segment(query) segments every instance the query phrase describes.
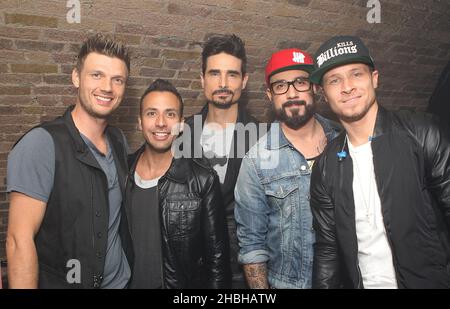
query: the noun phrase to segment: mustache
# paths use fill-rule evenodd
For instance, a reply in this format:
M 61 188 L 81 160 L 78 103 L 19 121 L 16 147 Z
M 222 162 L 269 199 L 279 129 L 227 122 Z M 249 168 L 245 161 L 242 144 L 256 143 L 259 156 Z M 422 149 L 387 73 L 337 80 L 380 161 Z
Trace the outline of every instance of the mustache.
M 302 100 L 289 100 L 282 104 L 282 108 L 288 108 L 294 106 L 306 106 L 306 101 Z
M 228 89 L 218 89 L 220 90 L 215 90 L 212 94 L 212 95 L 227 94 L 234 95 L 234 92 Z

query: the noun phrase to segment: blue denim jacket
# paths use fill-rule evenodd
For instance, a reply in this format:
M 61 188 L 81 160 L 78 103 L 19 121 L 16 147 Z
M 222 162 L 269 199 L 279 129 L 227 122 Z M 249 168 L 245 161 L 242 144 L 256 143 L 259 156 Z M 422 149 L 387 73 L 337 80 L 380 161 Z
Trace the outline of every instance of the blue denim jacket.
M 262 263 L 267 263 L 269 286 L 276 288 L 311 288 L 311 283 L 313 260 L 313 244 L 315 240 L 312 224 L 312 216 L 309 203 L 310 195 L 309 191 L 311 170 L 304 156 L 294 148 L 285 136 L 278 123 L 274 123 L 269 132 L 258 141 L 249 151 L 243 159 L 235 190 L 235 216 L 240 249 L 238 260 L 241 264 Z M 323 127 L 328 142 L 339 134 L 339 129 L 335 124 L 317 114 L 316 118 Z

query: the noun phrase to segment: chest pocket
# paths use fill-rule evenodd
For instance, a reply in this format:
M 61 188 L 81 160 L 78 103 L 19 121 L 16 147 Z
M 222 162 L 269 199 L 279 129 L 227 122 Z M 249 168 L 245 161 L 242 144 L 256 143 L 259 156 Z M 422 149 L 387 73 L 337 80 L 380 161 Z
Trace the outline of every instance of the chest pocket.
M 199 232 L 201 223 L 200 219 L 201 215 L 201 198 L 186 198 L 182 199 L 172 198 L 168 197 L 167 202 L 168 210 L 168 216 L 169 226 L 168 224 L 169 235 L 172 237 L 187 237 L 195 234 Z
M 278 199 L 284 199 L 287 197 L 299 188 L 298 183 L 299 183 L 298 178 L 298 174 L 292 172 L 286 175 L 279 175 L 276 177 L 267 178 L 267 181 L 263 181 L 266 183 L 263 183 L 265 189 L 265 193 L 269 198 L 272 197 Z
M 269 197 L 273 197 L 279 199 L 284 199 L 287 197 L 296 190 L 298 189 L 298 186 L 293 184 L 288 184 L 281 182 L 275 182 L 266 186 L 265 192 Z
M 287 220 L 287 222 L 291 222 L 294 218 L 296 213 L 298 213 L 299 205 L 299 180 L 297 175 L 291 175 L 289 176 L 281 177 L 268 183 L 264 185 L 265 193 L 267 197 L 273 213 L 277 213 L 277 216 L 280 216 L 280 220 Z

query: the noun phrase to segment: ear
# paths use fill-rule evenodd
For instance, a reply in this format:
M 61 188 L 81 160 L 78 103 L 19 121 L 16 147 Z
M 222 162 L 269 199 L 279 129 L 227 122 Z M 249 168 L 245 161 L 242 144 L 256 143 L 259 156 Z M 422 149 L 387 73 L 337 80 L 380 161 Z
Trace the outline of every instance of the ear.
M 80 80 L 79 73 L 77 68 L 74 68 L 72 71 L 72 81 L 73 85 L 77 88 L 79 88 Z
M 248 81 L 249 76 L 247 75 L 249 74 L 245 74 L 245 76 L 243 78 L 243 85 L 242 89 L 245 89 Z
M 266 95 L 268 98 L 271 103 L 272 101 L 273 95 L 270 90 L 271 89 L 267 88 L 265 94 L 266 92 Z
M 200 78 L 202 87 L 204 90 L 204 77 L 203 73 L 200 73 Z
M 326 103 L 330 103 L 329 102 L 327 98 L 326 94 L 323 87 L 321 85 L 315 84 L 313 86 L 314 91 L 316 95 L 321 95 L 324 99 Z
M 171 129 L 171 134 L 172 136 L 176 136 L 180 135 L 183 131 L 184 127 L 184 118 L 182 118 L 180 122 L 174 125 Z
M 184 116 L 181 120 L 180 124 L 179 125 L 179 133 L 182 133 L 184 129 L 185 121 Z
M 313 92 L 315 95 L 319 94 L 320 90 L 320 86 L 316 84 L 313 84 L 312 90 L 313 88 Z
M 374 89 L 377 89 L 378 85 L 378 80 L 379 74 L 378 70 L 374 70 L 372 73 L 372 82 Z
M 144 130 L 142 128 L 142 123 L 141 116 L 139 116 L 138 119 L 138 130 L 140 131 Z
M 184 118 L 183 117 L 178 125 L 178 130 L 177 135 L 181 134 L 183 132 L 185 124 Z

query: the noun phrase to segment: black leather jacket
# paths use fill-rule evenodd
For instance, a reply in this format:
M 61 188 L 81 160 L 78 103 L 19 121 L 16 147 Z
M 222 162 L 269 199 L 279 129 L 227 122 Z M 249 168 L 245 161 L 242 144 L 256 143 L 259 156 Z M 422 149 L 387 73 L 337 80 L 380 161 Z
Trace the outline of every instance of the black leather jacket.
M 399 288 L 450 288 L 450 245 L 449 241 L 450 213 L 450 139 L 430 115 L 405 111 L 391 112 L 379 107 L 372 141 L 373 163 L 387 237 L 392 251 L 395 273 Z M 349 279 L 350 288 L 364 288 L 358 262 L 358 250 L 355 221 L 355 210 L 352 185 L 353 181 L 353 171 L 352 158 L 348 155 L 342 162 L 338 160 L 337 153 L 343 149 L 345 133 L 332 141 L 314 166 L 311 179 L 311 203 L 316 233 L 316 243 L 314 249 L 313 288 L 336 288 L 341 286 L 344 278 Z M 344 149 L 349 153 L 346 144 Z
M 182 158 L 173 160 L 169 169 L 166 173 L 158 182 L 158 195 L 161 231 L 163 274 L 163 282 L 164 288 L 229 288 L 230 282 L 228 234 L 225 220 L 223 203 L 218 176 L 207 164 L 200 159 L 190 159 Z M 130 212 L 130 196 L 135 186 L 134 175 L 138 159 L 146 147 L 142 146 L 138 151 L 129 157 L 130 170 L 126 187 L 126 203 L 127 211 Z
M 231 151 L 228 162 L 225 179 L 223 184 L 221 184 L 221 189 L 225 211 L 226 220 L 228 228 L 228 236 L 230 243 L 230 260 L 233 277 L 233 288 L 240 288 L 245 285 L 245 281 L 241 266 L 237 260 L 239 249 L 236 231 L 237 230 L 234 215 L 235 200 L 234 197 L 234 191 L 242 160 L 242 158 L 263 134 L 268 131 L 268 126 L 260 128 L 258 121 L 253 117 L 250 114 L 242 103 L 238 103 L 238 115 L 236 125 L 243 126 L 250 126 L 254 125 L 257 130 L 255 135 L 251 134 L 239 135 L 236 127 L 234 132 Z M 197 152 L 201 156 L 203 152 L 200 140 L 204 124 L 206 120 L 209 110 L 207 102 L 200 113 L 192 116 L 186 119 L 184 133 L 180 140 L 191 146 L 188 152 L 193 158 Z M 187 132 L 186 127 L 191 129 Z M 200 123 L 196 123 L 199 119 Z M 208 159 L 205 159 L 209 163 Z

